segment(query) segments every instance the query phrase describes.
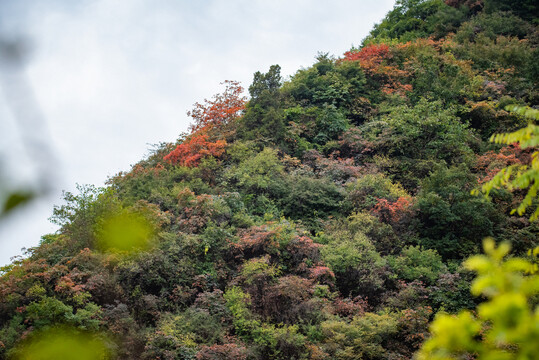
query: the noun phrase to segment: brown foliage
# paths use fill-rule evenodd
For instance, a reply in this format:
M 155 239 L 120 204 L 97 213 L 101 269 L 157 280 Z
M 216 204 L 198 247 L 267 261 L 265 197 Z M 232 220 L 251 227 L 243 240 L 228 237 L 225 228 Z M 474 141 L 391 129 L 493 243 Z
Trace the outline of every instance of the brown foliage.
M 245 347 L 232 343 L 230 344 L 203 346 L 196 356 L 197 360 L 243 360 L 247 359 L 247 350 Z

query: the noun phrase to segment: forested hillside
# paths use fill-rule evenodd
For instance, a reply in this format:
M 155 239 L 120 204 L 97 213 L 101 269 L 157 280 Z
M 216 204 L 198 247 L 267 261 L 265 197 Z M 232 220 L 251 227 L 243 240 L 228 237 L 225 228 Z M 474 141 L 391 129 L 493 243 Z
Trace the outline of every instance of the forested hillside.
M 527 126 L 533 117 L 507 110 L 539 107 L 539 7 L 534 0 L 400 0 L 360 45 L 337 57 L 319 53 L 313 65 L 297 71 L 290 79 L 282 79 L 278 64 L 256 73 L 245 91 L 236 81 L 224 81 L 218 94 L 193 106 L 191 129 L 173 144 L 161 143 L 129 171 L 110 178 L 107 187 L 80 186 L 78 193 L 65 193 L 65 203 L 55 208 L 51 220 L 62 227 L 56 234 L 44 235 L 39 246 L 0 270 L 0 358 L 34 359 L 31 354 L 68 350 L 87 354 L 89 359 L 411 359 L 429 336 L 429 325 L 438 313 L 456 314 L 462 310 L 476 310 L 477 306 L 497 293 L 499 277 L 488 277 L 510 249 L 507 244 L 498 253 L 488 241 L 486 247 L 493 260 L 463 262 L 481 251 L 484 237 L 511 244 L 512 254 L 521 257 L 539 244 L 538 221 L 529 219 L 538 205 L 535 192 L 528 196 L 527 186 L 492 188 L 487 199 L 479 190 L 507 166 L 522 169 L 534 160 L 537 143 L 520 146 L 517 140 L 504 145 L 489 141 L 493 134 L 512 132 Z M 486 336 L 493 319 L 483 328 L 466 327 L 464 316 L 446 327 L 470 332 L 475 341 L 492 341 L 508 359 L 519 351 L 519 339 Z M 537 276 L 515 276 L 526 269 L 523 261 L 503 269 L 515 272 L 507 282 L 535 280 L 525 289 L 518 305 L 531 310 L 537 305 Z M 526 316 L 534 322 L 519 330 L 532 343 L 539 339 L 537 311 Z M 471 347 L 458 356 L 469 359 L 484 355 L 478 347 Z M 487 279 L 471 293 L 470 285 L 477 274 Z M 504 327 L 518 326 L 519 317 L 515 309 Z M 539 353 L 538 344 L 529 348 L 522 359 L 531 359 Z M 526 211 L 512 212 L 525 200 Z M 452 359 L 448 353 L 437 358 Z

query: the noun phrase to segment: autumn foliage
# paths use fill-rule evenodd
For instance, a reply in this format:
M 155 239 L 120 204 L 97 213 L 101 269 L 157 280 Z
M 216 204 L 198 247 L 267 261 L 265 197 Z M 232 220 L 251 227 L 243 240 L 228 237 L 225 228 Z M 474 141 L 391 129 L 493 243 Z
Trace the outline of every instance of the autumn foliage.
M 224 93 L 214 95 L 212 100 L 205 99 L 204 103 L 195 103 L 194 109 L 188 112 L 188 115 L 192 117 L 195 122 L 190 126 L 193 133 L 202 129 L 215 126 L 220 126 L 225 125 L 237 119 L 245 108 L 246 98 L 242 95 L 243 89 L 239 84 L 239 82 L 226 80 L 224 83 L 226 87 Z
M 491 180 L 501 169 L 511 165 L 524 164 L 530 161 L 529 151 L 523 151 L 517 143 L 504 147 L 497 152 L 493 151 L 489 151 L 477 157 L 476 164 L 476 168 L 485 174 L 479 178 L 479 183 L 482 184 Z
M 212 100 L 205 100 L 203 104 L 199 103 L 195 103 L 193 110 L 187 113 L 195 120 L 191 127 L 191 134 L 180 144 L 174 150 L 164 157 L 164 160 L 172 164 L 190 167 L 194 167 L 198 166 L 201 160 L 206 157 L 220 157 L 224 152 L 227 144 L 225 139 L 210 140 L 210 131 L 214 128 L 220 128 L 232 122 L 237 119 L 245 108 L 246 97 L 241 96 L 243 89 L 237 81 L 225 81 L 226 88 L 222 94 L 215 95 Z
M 395 202 L 391 202 L 386 199 L 382 198 L 378 199 L 376 204 L 372 210 L 373 213 L 379 217 L 382 221 L 387 223 L 394 224 L 398 223 L 402 218 L 411 213 L 412 205 L 412 199 L 409 197 L 401 196 Z
M 365 47 L 358 51 L 349 51 L 344 54 L 345 60 L 350 61 L 360 61 L 361 66 L 370 71 L 372 71 L 381 66 L 383 61 L 387 59 L 389 54 L 389 46 L 385 44 L 372 44 Z
M 203 131 L 198 132 L 193 134 L 185 141 L 176 147 L 177 148 L 163 158 L 164 160 L 175 165 L 179 164 L 180 165 L 190 167 L 196 167 L 202 159 L 209 156 L 218 157 L 224 153 L 227 142 L 224 140 L 217 140 L 214 142 L 209 141 L 207 132 Z
M 344 61 L 359 61 L 360 65 L 365 72 L 376 80 L 382 82 L 382 92 L 386 94 L 397 94 L 402 95 L 412 90 L 412 85 L 404 83 L 410 73 L 390 63 L 393 56 L 392 52 L 389 46 L 385 44 L 372 44 L 364 47 L 360 50 L 349 51 L 344 54 Z

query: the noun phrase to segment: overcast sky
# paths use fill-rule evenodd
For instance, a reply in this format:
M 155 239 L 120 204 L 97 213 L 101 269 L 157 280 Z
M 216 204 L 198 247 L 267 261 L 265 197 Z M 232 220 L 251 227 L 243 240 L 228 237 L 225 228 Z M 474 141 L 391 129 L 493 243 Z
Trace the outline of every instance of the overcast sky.
M 23 139 L 31 135 L 49 143 L 58 161 L 47 165 L 55 176 L 54 190 L 51 195 L 33 203 L 0 223 L 0 266 L 9 262 L 10 257 L 19 254 L 21 248 L 35 246 L 42 235 L 57 230 L 48 220 L 54 204 L 61 204 L 61 190 L 74 191 L 76 183 L 102 186 L 107 178 L 121 171 L 126 171 L 146 154 L 150 144 L 175 141 L 181 132 L 186 130 L 190 121 L 186 114 L 195 102 L 208 98 L 222 89 L 219 85 L 223 80 L 238 80 L 247 88 L 255 71 L 266 72 L 271 64 L 280 64 L 285 77 L 312 64 L 318 52 L 327 52 L 339 57 L 353 45 L 358 45 L 375 23 L 379 22 L 393 6 L 394 0 L 265 0 L 206 0 L 0 0 L 0 37 L 24 36 L 28 41 L 30 55 L 23 75 L 31 87 L 27 107 L 32 105 L 33 97 L 47 129 L 25 125 L 24 131 L 19 131 L 20 124 L 9 105 L 10 81 L 5 81 L 0 98 L 0 180 L 13 184 L 30 182 L 35 175 L 36 158 L 25 150 Z

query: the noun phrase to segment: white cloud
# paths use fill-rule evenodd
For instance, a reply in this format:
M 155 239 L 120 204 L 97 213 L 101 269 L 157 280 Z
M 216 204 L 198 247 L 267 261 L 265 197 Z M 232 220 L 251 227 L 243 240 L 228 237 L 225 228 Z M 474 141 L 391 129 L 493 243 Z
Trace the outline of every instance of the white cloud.
M 238 80 L 247 88 L 255 71 L 266 71 L 271 64 L 281 64 L 284 75 L 290 75 L 300 68 L 310 66 L 318 51 L 340 55 L 362 39 L 393 5 L 393 0 L 373 1 L 346 0 L 329 2 L 320 0 L 226 1 L 130 1 L 114 0 L 41 2 L 37 0 L 22 0 L 6 7 L 4 32 L 23 28 L 32 38 L 37 47 L 27 72 L 51 132 L 53 145 L 61 160 L 63 180 L 58 187 L 73 190 L 76 182 L 102 185 L 106 178 L 122 170 L 126 170 L 146 153 L 148 144 L 174 140 L 187 128 L 189 120 L 185 114 L 194 102 L 209 98 L 221 88 L 217 85 L 225 79 Z M 20 247 L 35 245 L 40 238 L 36 234 L 52 231 L 46 220 L 52 211 L 52 204 L 61 202 L 57 195 L 0 229 L 0 264 L 5 263 Z

